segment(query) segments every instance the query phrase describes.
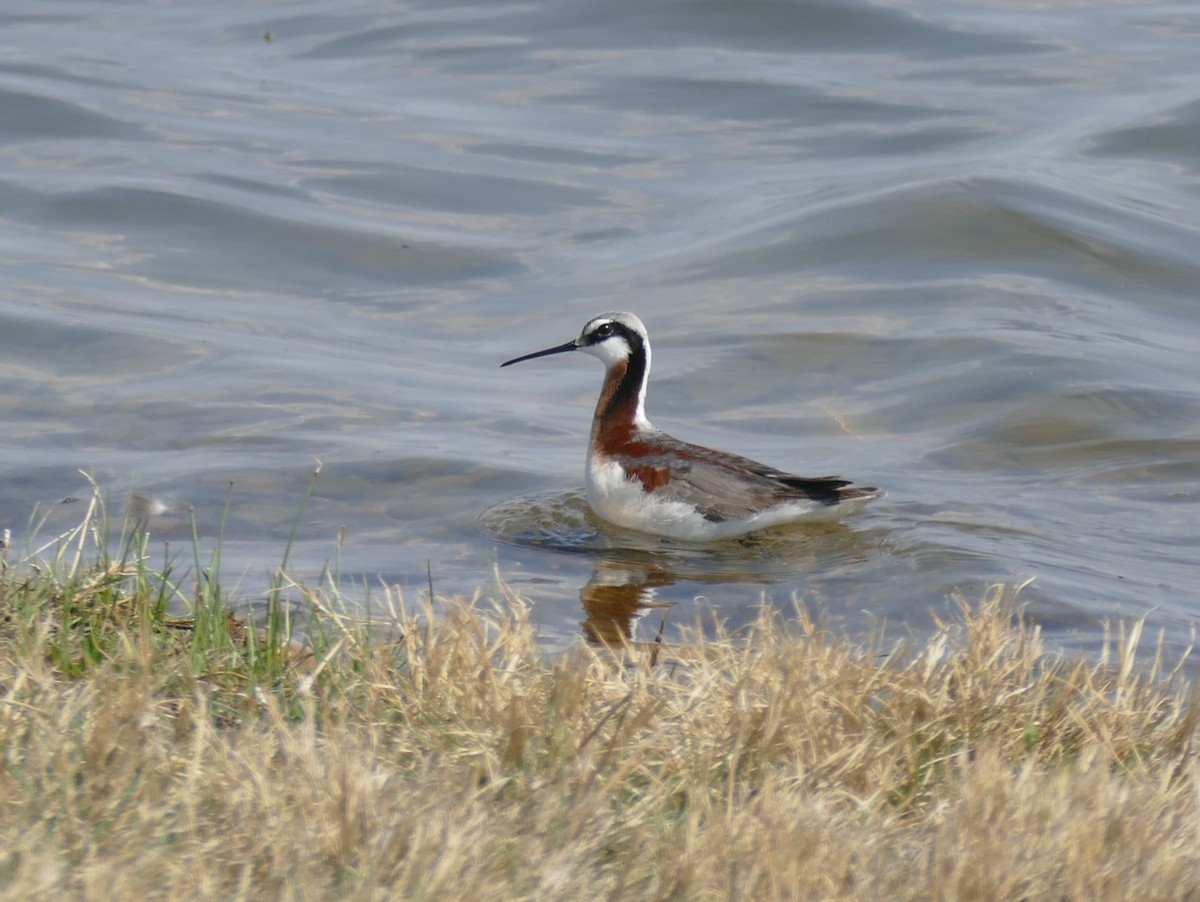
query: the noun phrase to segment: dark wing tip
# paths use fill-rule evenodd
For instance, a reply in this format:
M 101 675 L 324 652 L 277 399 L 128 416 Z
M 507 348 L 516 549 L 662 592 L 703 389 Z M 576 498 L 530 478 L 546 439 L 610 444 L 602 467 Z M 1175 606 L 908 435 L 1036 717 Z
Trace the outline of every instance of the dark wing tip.
M 778 480 L 790 488 L 802 493 L 812 500 L 825 505 L 831 506 L 851 500 L 876 497 L 882 493 L 878 488 L 871 486 L 853 486 L 852 481 L 839 477 L 828 476 L 815 478 L 789 477 Z

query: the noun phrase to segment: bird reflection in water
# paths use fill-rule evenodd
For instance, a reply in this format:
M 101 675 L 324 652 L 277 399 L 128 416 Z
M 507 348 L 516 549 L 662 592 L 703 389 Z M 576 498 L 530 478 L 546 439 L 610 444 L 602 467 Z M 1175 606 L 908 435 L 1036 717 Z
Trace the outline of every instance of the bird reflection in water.
M 675 575 L 661 567 L 614 561 L 601 561 L 586 584 L 579 591 L 586 619 L 581 622 L 586 640 L 590 643 L 611 646 L 619 646 L 633 642 L 638 621 L 650 610 L 671 608 L 674 603 L 657 601 L 655 596 L 657 588 L 676 583 Z
M 613 646 L 655 644 L 645 639 L 638 640 L 638 623 L 653 610 L 664 611 L 675 606 L 678 600 L 666 601 L 657 598 L 657 590 L 681 582 L 699 582 L 710 585 L 721 583 L 739 584 L 756 583 L 768 585 L 776 580 L 771 573 L 713 567 L 711 563 L 682 560 L 671 562 L 659 557 L 653 561 L 630 559 L 601 558 L 589 580 L 579 591 L 586 619 L 581 622 L 585 638 L 589 643 Z M 658 633 L 661 627 L 655 624 L 651 632 Z M 689 620 L 695 615 L 687 614 Z

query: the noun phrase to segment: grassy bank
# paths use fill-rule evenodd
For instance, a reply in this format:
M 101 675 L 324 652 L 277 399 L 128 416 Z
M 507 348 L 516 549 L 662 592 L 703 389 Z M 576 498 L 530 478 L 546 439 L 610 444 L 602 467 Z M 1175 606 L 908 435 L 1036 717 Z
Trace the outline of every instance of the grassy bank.
M 750 632 L 621 652 L 582 646 L 552 658 L 537 646 L 523 603 L 449 603 L 436 619 L 387 596 L 400 631 L 375 634 L 338 614 L 339 600 L 324 588 L 288 589 L 325 614 L 310 651 L 288 643 L 281 607 L 265 629 L 247 629 L 228 616 L 218 583 L 198 576 L 212 563 L 198 560 L 178 578 L 151 567 L 137 539 L 97 541 L 98 515 L 68 536 L 4 567 L 0 590 L 0 893 L 6 898 L 755 898 L 1177 898 L 1200 893 L 1200 771 L 1192 751 L 1199 709 L 1151 660 L 1136 663 L 1137 625 L 1116 638 L 1105 660 L 1083 662 L 1046 657 L 1036 629 L 1015 614 L 1011 592 L 998 588 L 919 648 L 886 657 L 828 635 L 802 615 L 786 624 L 765 613 Z M 196 616 L 168 615 L 182 597 Z

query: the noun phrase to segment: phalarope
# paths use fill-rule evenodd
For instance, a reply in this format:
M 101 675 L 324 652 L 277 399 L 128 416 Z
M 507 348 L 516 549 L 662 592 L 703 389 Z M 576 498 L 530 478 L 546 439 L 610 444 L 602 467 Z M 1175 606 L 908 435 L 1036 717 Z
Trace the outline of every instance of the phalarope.
M 882 494 L 874 487 L 852 487 L 849 481 L 833 476 L 802 478 L 734 454 L 682 441 L 654 428 L 645 416 L 644 405 L 652 353 L 647 331 L 638 317 L 628 312 L 608 312 L 595 317 L 586 324 L 578 338 L 564 344 L 508 360 L 502 366 L 579 349 L 600 359 L 607 369 L 592 423 L 586 466 L 588 502 L 600 517 L 621 527 L 684 540 L 710 540 L 735 536 L 853 506 Z

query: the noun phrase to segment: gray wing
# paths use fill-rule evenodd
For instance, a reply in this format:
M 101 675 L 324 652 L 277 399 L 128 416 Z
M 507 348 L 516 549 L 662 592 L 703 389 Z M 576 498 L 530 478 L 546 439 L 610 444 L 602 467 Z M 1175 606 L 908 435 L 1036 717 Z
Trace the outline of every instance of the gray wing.
M 832 476 L 809 478 L 792 475 L 749 459 L 680 441 L 660 434 L 658 444 L 669 443 L 670 454 L 619 455 L 615 458 L 631 476 L 642 478 L 647 487 L 659 481 L 652 476 L 647 481 L 643 474 L 668 473 L 670 478 L 650 489 L 656 496 L 692 505 L 705 519 L 715 522 L 743 519 L 778 504 L 790 501 L 810 501 L 817 504 L 832 505 L 853 498 L 876 494 L 875 489 L 846 489 L 850 481 Z

